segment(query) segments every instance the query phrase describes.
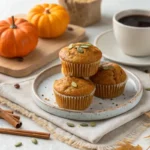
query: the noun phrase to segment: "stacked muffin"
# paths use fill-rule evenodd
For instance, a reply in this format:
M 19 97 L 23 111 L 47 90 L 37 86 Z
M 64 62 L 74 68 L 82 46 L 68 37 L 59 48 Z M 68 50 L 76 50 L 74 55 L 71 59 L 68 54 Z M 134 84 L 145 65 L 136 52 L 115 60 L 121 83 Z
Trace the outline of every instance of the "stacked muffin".
M 89 78 L 91 79 L 91 80 L 96 86 L 95 96 L 102 98 L 114 98 L 121 95 L 123 93 L 127 79 L 127 76 L 125 72 L 118 64 L 105 62 L 106 63 L 101 64 L 96 74 Z
M 107 63 L 100 65 L 100 60 L 102 56 L 102 54 L 100 50 L 96 47 L 89 43 L 73 43 L 75 44 L 71 44 L 67 47 L 65 47 L 59 52 L 59 57 L 62 63 L 62 73 L 66 76 L 63 78 L 55 81 L 53 87 L 56 99 L 57 104 L 62 108 L 68 109 L 79 110 L 83 110 L 87 108 L 88 108 L 92 101 L 95 92 L 95 95 L 101 98 L 112 98 L 118 96 L 123 92 L 125 85 L 126 79 L 126 75 L 122 68 L 119 65 L 111 63 Z

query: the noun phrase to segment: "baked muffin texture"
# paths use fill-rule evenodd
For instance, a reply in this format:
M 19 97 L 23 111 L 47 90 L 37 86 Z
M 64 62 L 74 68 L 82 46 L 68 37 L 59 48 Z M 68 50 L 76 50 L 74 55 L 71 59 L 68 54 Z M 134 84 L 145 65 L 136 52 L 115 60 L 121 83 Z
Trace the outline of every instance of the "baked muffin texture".
M 67 47 L 64 47 L 59 53 L 59 58 L 61 59 L 62 63 L 62 69 L 63 73 L 67 76 L 84 77 L 88 77 L 93 75 L 97 72 L 100 62 L 100 58 L 101 60 L 102 55 L 101 51 L 96 47 L 89 43 L 73 43 L 75 44 L 71 44 Z
M 98 72 L 93 76 L 91 78 L 94 83 L 103 84 L 116 84 L 124 82 L 126 80 L 127 76 L 125 72 L 118 64 L 114 63 L 111 63 L 107 62 L 102 64 L 101 65 L 99 68 Z
M 65 77 L 61 79 L 55 81 L 53 87 L 57 103 L 59 106 L 59 107 L 67 109 L 82 110 L 86 109 L 91 103 L 92 101 L 95 90 L 95 86 L 91 81 L 79 78 L 73 77 Z
M 76 44 L 71 44 L 69 49 L 69 45 L 68 47 L 64 47 L 60 52 L 59 55 L 61 59 L 67 61 L 67 62 L 71 62 L 83 64 L 87 64 L 92 63 L 96 61 L 99 61 L 102 56 L 102 54 L 100 50 L 96 47 L 91 44 L 87 43 L 74 43 Z M 77 49 L 78 46 L 82 46 L 81 47 L 83 51 L 84 52 L 79 52 Z M 87 48 L 86 46 L 87 44 Z
M 118 96 L 122 94 L 124 90 L 127 78 L 127 76 L 125 72 L 119 65 L 115 63 L 106 62 L 102 64 L 101 65 L 99 68 L 97 73 L 90 78 L 95 84 L 96 85 L 96 89 L 95 96 L 102 98 L 113 98 Z

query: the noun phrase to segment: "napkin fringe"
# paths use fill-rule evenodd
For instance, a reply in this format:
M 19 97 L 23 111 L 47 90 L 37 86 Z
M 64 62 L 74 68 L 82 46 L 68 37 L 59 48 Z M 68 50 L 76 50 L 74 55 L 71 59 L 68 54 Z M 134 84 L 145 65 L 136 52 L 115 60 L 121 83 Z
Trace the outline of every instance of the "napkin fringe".
M 121 142 L 127 141 L 132 142 L 138 137 L 149 127 L 144 124 L 149 122 L 149 119 L 143 119 L 143 121 L 141 121 L 139 126 L 136 128 L 135 126 L 135 130 L 128 134 L 127 134 L 123 140 L 117 141 L 114 144 L 106 146 L 106 145 L 95 144 L 89 143 L 71 134 L 66 131 L 62 131 L 64 132 L 68 135 L 66 136 L 65 137 L 63 133 L 61 136 L 60 131 L 58 134 L 57 131 L 58 129 L 62 130 L 61 129 L 57 127 L 57 126 L 50 122 L 38 116 L 37 116 L 33 113 L 16 104 L 12 102 L 11 102 L 3 97 L 0 97 L 0 104 L 5 105 L 13 110 L 18 112 L 23 115 L 31 119 L 39 125 L 48 130 L 54 138 L 71 146 L 75 148 L 77 148 L 81 150 L 114 150 L 117 146 L 118 143 Z

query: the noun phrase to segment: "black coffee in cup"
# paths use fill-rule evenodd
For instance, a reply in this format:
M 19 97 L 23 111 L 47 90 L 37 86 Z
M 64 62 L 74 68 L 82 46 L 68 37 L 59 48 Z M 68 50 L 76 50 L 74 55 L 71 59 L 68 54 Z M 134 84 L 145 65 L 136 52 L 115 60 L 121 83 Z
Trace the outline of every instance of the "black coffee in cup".
M 123 17 L 120 19 L 118 21 L 123 24 L 128 26 L 139 27 L 150 27 L 150 16 L 142 15 L 130 15 L 132 16 L 127 16 Z

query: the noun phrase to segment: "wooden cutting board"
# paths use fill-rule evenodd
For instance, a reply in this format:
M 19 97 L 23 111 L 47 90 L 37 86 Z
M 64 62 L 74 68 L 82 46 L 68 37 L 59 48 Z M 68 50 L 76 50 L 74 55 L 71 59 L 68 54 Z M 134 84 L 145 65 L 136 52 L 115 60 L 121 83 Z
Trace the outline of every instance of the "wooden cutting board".
M 61 48 L 68 45 L 68 44 L 82 40 L 85 36 L 85 29 L 81 27 L 74 25 L 69 25 L 68 28 L 65 33 L 61 36 L 57 38 L 53 39 L 43 39 L 39 38 L 38 44 L 35 50 L 32 52 L 27 56 L 22 59 L 15 58 L 13 59 L 9 59 L 2 57 L 0 57 L 0 72 L 7 75 L 15 77 L 23 77 L 28 75 L 47 64 L 52 61 L 58 58 L 58 54 Z M 17 17 L 25 17 L 25 15 L 17 15 Z

